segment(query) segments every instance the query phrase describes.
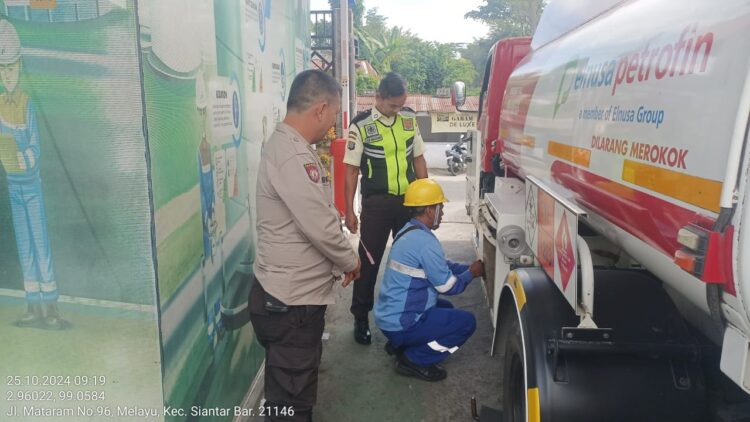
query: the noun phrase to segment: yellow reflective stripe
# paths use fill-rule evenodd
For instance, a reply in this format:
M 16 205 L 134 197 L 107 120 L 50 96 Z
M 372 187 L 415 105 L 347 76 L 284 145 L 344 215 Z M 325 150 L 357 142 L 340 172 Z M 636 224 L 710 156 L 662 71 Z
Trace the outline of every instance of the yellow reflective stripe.
M 527 422 L 541 422 L 540 408 L 539 388 L 532 388 L 527 390 Z
M 622 180 L 696 206 L 708 210 L 718 213 L 720 209 L 720 200 L 722 188 L 722 182 L 698 177 L 630 160 L 625 160 L 623 165 Z
M 591 152 L 590 150 L 583 148 L 575 147 L 553 141 L 549 141 L 547 150 L 549 154 L 565 160 L 582 166 L 588 168 L 590 164 Z
M 371 178 L 372 178 L 372 163 L 370 159 L 367 160 L 368 172 L 368 179 Z
M 397 174 L 397 170 L 398 162 L 396 141 L 394 137 L 395 132 L 392 132 L 391 127 L 388 127 L 377 121 L 379 132 L 383 138 L 383 140 L 381 144 L 384 150 L 387 171 L 388 193 L 395 195 L 398 195 L 404 193 L 399 188 Z
M 521 280 L 516 271 L 511 271 L 508 275 L 507 282 L 513 290 L 514 294 L 516 298 L 518 311 L 520 312 L 523 308 L 526 302 L 525 292 L 524 291 Z
M 407 133 L 403 128 L 403 118 L 399 113 L 395 119 L 393 127 L 392 127 L 398 144 L 399 154 L 398 160 L 399 170 L 399 180 L 401 191 L 399 194 L 404 194 L 409 183 L 407 176 L 407 173 L 409 169 L 407 158 L 407 144 L 406 140 L 410 137 L 410 133 Z M 412 119 L 414 124 L 416 124 L 416 120 Z

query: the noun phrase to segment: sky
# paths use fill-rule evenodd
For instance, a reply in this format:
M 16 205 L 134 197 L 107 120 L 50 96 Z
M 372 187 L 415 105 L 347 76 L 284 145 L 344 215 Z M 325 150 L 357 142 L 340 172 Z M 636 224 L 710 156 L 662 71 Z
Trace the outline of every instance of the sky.
M 365 0 L 364 4 L 367 10 L 377 8 L 379 14 L 386 17 L 389 26 L 400 26 L 409 30 L 424 40 L 443 43 L 452 42 L 472 42 L 474 38 L 480 38 L 486 35 L 489 27 L 475 20 L 464 19 L 464 13 L 476 9 L 484 0 Z M 325 10 L 330 8 L 328 0 L 310 0 L 311 10 Z

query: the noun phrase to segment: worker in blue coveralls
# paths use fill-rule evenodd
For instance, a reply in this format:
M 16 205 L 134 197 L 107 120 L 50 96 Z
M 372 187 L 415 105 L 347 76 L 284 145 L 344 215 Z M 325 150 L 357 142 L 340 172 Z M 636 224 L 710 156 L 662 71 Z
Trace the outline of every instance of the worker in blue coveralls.
M 439 184 L 431 179 L 418 179 L 409 185 L 405 194 L 404 205 L 410 208 L 412 219 L 398 232 L 391 249 L 374 311 L 375 322 L 387 338 L 386 352 L 397 355 L 397 372 L 429 381 L 439 381 L 447 376 L 446 371 L 437 364 L 455 352 L 475 332 L 476 320 L 472 313 L 454 308 L 449 301 L 437 298 L 439 294 L 454 295 L 462 293 L 472 280 L 484 274 L 483 262 L 479 259 L 470 265 L 454 263 L 446 259 L 440 243 L 432 231 L 439 227 L 443 214 L 443 203 L 447 201 Z
M 40 146 L 39 131 L 32 101 L 19 85 L 21 68 L 20 41 L 15 28 L 6 20 L 0 20 L 0 78 L 4 91 L 0 96 L 0 161 L 6 173 L 12 218 L 18 253 L 21 265 L 28 309 L 15 323 L 19 326 L 34 326 L 42 328 L 60 329 L 65 327 L 65 321 L 61 318 L 57 307 L 58 293 L 49 241 L 40 172 Z

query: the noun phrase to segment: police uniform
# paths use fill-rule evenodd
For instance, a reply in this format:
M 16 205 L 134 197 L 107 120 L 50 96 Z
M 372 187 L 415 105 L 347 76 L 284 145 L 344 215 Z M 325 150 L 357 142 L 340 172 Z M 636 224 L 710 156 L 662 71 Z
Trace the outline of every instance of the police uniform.
M 292 406 L 294 410 L 293 420 L 305 420 L 309 417 L 317 396 L 317 375 L 322 349 L 321 337 L 323 332 L 326 305 L 334 303 L 333 287 L 334 274 L 356 270 L 357 257 L 342 231 L 339 216 L 332 202 L 331 186 L 315 151 L 294 128 L 281 122 L 263 149 L 259 170 L 256 195 L 258 244 L 254 266 L 256 282 L 250 292 L 249 309 L 252 323 L 259 341 L 266 350 L 265 379 L 266 400 L 270 406 Z
M 350 129 L 344 163 L 359 167 L 361 175 L 362 212 L 360 234 L 362 242 L 373 257 L 375 263 L 371 265 L 361 244 L 358 252 L 362 263 L 361 276 L 354 284 L 351 311 L 356 319 L 365 320 L 373 307 L 375 283 L 379 266 L 390 234 L 395 235 L 409 219 L 409 212 L 403 205 L 403 196 L 409 183 L 416 179 L 413 160 L 424 153 L 425 147 L 417 125 L 414 111 L 405 107 L 394 117 L 383 116 L 376 108 L 361 113 L 353 119 Z

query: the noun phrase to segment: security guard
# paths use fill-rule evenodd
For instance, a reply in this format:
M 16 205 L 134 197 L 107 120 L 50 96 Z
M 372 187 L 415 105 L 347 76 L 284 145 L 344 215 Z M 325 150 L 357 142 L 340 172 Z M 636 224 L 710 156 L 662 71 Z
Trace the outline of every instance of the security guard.
M 355 319 L 354 338 L 359 344 L 368 345 L 372 342 L 368 321 L 368 314 L 373 308 L 375 283 L 379 266 L 390 234 L 395 235 L 409 219 L 409 213 L 403 205 L 403 196 L 409 183 L 418 178 L 427 178 L 427 167 L 423 156 L 424 144 L 416 123 L 416 116 L 413 110 L 403 107 L 407 97 L 406 81 L 397 73 L 389 73 L 381 80 L 376 96 L 375 108 L 361 113 L 353 119 L 347 142 L 347 149 L 344 161 L 347 165 L 345 195 L 347 207 L 345 219 L 348 229 L 353 233 L 357 233 L 358 221 L 353 206 L 358 176 L 362 173 L 361 185 L 362 203 L 362 227 L 359 254 L 362 265 L 362 277 L 354 284 L 351 311 Z M 372 258 L 373 263 L 368 260 L 368 251 Z
M 260 344 L 266 349 L 265 374 L 265 397 L 271 420 L 311 420 L 317 393 L 317 375 L 321 357 L 325 309 L 334 302 L 333 290 L 334 274 L 344 273 L 343 286 L 347 285 L 359 275 L 360 264 L 356 254 L 343 234 L 338 213 L 333 205 L 330 182 L 312 145 L 323 138 L 326 132 L 335 122 L 339 108 L 341 88 L 332 77 L 318 70 L 308 70 L 299 74 L 292 83 L 287 104 L 287 115 L 264 146 L 260 163 L 256 193 L 258 245 L 254 270 L 256 279 L 248 300 L 251 321 Z
M 442 204 L 447 201 L 439 184 L 430 179 L 421 179 L 410 184 L 406 192 L 404 205 L 410 208 L 413 217 L 397 235 L 389 255 L 374 314 L 376 323 L 388 339 L 386 350 L 390 354 L 398 354 L 397 372 L 429 381 L 438 381 L 446 378 L 447 372 L 436 364 L 455 352 L 474 333 L 476 322 L 474 315 L 466 311 L 454 309 L 452 304 L 446 300 L 438 299 L 438 295 L 456 295 L 462 293 L 473 279 L 482 275 L 484 271 L 482 261 L 478 260 L 470 265 L 458 264 L 447 260 L 440 243 L 432 231 L 439 227 L 443 214 Z

